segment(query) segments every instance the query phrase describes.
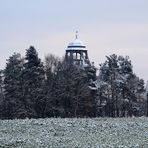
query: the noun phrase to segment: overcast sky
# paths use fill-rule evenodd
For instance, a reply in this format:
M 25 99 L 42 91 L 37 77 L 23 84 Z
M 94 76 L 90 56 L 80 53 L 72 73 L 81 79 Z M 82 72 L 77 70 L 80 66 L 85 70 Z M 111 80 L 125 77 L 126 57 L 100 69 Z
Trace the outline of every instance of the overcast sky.
M 67 44 L 75 38 L 75 31 L 78 30 L 79 32 L 78 36 L 80 40 L 82 40 L 87 47 L 90 60 L 95 62 L 96 67 L 97 66 L 105 61 L 105 56 L 113 54 L 113 53 L 124 56 L 128 55 L 132 62 L 134 71 L 138 76 L 146 81 L 148 80 L 148 0 L 0 0 L 0 68 L 4 68 L 6 61 L 14 52 L 18 52 L 24 55 L 27 48 L 31 45 L 35 46 L 41 59 L 48 53 L 52 53 L 59 56 L 64 56 Z

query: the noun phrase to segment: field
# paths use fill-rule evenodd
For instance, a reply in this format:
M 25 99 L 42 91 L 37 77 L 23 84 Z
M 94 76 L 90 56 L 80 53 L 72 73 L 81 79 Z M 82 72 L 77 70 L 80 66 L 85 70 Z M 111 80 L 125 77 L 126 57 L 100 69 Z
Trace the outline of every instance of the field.
M 0 148 L 49 148 L 74 148 L 72 147 L 79 148 L 88 148 L 86 147 L 95 148 L 136 148 L 148 148 L 148 118 L 144 117 L 138 118 L 94 118 L 90 119 L 88 118 L 83 118 L 75 119 L 77 118 L 69 119 L 54 118 L 46 119 L 41 119 L 35 120 L 37 119 L 13 120 L 0 120 Z

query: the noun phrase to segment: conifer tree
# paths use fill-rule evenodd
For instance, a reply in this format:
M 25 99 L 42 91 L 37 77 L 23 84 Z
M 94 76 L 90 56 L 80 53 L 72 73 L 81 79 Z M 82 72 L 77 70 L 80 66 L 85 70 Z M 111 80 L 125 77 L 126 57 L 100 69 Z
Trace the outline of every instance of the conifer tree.
M 26 61 L 24 65 L 24 69 L 22 74 L 23 80 L 23 86 L 24 96 L 23 96 L 25 100 L 25 105 L 27 112 L 27 116 L 30 117 L 39 117 L 43 116 L 44 112 L 45 104 L 45 102 L 43 94 L 43 87 L 44 77 L 44 69 L 43 64 L 38 56 L 38 54 L 36 50 L 33 46 L 30 46 L 30 48 L 26 50 L 26 54 L 25 59 Z
M 104 109 L 107 116 L 115 117 L 120 116 L 132 116 L 134 111 L 134 108 L 135 104 L 141 96 L 140 96 L 144 91 L 144 82 L 143 80 L 138 78 L 133 72 L 131 62 L 128 57 L 126 57 L 118 56 L 114 54 L 110 56 L 109 56 L 105 62 L 101 65 L 99 77 L 98 82 L 99 80 L 99 84 L 101 84 L 98 91 L 99 91 L 99 101 L 100 102 L 105 99 L 105 103 Z M 99 90 L 101 90 L 104 89 L 104 91 L 100 91 Z
M 20 99 L 21 93 L 20 89 L 21 83 L 21 74 L 23 66 L 22 61 L 21 55 L 18 53 L 14 53 L 12 56 L 11 55 L 7 61 L 6 67 L 4 71 L 4 92 L 5 98 L 4 102 L 5 112 L 4 116 L 7 118 L 15 118 L 17 116 L 18 110 L 22 104 Z

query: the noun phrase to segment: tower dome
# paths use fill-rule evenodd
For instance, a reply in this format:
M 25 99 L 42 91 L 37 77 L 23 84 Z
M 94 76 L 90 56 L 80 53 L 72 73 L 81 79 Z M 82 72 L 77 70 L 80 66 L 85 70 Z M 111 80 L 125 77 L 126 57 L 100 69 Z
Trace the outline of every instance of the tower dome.
M 68 44 L 67 49 L 68 50 L 86 50 L 86 46 L 84 45 L 82 41 L 76 38 L 76 39 Z
M 74 40 L 68 44 L 66 51 L 67 50 L 87 50 L 86 47 L 83 42 L 79 39 L 78 40 L 77 33 L 79 32 L 76 32 L 76 36 L 75 40 Z

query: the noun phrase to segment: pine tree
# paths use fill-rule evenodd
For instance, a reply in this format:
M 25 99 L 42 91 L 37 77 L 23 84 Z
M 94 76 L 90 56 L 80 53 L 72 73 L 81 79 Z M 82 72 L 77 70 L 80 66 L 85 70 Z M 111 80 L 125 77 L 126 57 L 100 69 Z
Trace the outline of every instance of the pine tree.
M 21 93 L 20 89 L 21 83 L 21 76 L 22 68 L 23 68 L 21 55 L 18 53 L 14 53 L 12 56 L 11 55 L 7 61 L 6 67 L 4 71 L 4 90 L 5 98 L 4 102 L 5 112 L 4 116 L 7 118 L 13 118 L 17 117 L 18 110 L 22 104 L 20 98 Z
M 122 116 L 132 115 L 134 111 L 134 106 L 137 101 L 140 97 L 140 96 L 144 91 L 144 82 L 143 80 L 138 78 L 133 72 L 131 62 L 128 57 L 117 56 L 116 54 L 109 56 L 105 62 L 101 65 L 99 77 L 98 81 L 99 81 L 100 86 L 98 92 L 99 90 L 99 97 L 98 101 L 102 103 L 101 99 L 102 101 L 107 103 L 104 108 L 104 103 L 103 104 L 104 109 L 107 116 L 115 117 Z M 101 90 L 104 89 L 104 91 Z
M 38 54 L 36 50 L 32 45 L 30 48 L 26 50 L 26 55 L 25 59 L 26 61 L 24 65 L 24 69 L 22 74 L 23 80 L 23 89 L 24 93 L 23 97 L 25 101 L 25 107 L 27 111 L 26 116 L 30 118 L 33 117 L 42 117 L 44 113 L 45 105 L 45 101 L 43 93 L 43 89 L 44 75 L 44 69 L 43 64 L 40 59 L 39 60 Z

